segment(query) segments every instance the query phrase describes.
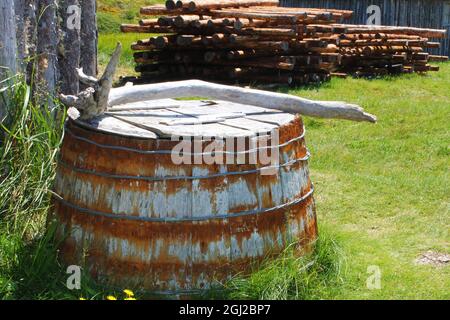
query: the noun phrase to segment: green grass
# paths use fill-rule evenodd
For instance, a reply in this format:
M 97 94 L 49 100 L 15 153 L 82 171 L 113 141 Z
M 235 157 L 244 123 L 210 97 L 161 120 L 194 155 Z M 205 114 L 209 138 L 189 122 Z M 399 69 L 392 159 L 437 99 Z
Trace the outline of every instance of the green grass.
M 139 11 L 141 7 L 151 5 L 164 3 L 164 0 L 98 0 L 98 13 L 108 14 L 116 17 L 126 21 L 136 21 L 139 16 L 140 16 Z
M 165 2 L 162 0 L 100 0 L 98 3 L 98 14 L 97 18 L 98 22 L 98 28 L 100 33 L 120 33 L 120 23 L 136 23 L 140 18 L 139 10 L 141 7 Z
M 441 71 L 424 76 L 414 75 L 375 80 L 336 79 L 317 90 L 300 89 L 289 92 L 306 98 L 332 100 L 342 100 L 359 104 L 379 117 L 379 122 L 375 125 L 337 121 L 306 119 L 308 131 L 308 144 L 312 152 L 312 178 L 316 185 L 316 194 L 320 223 L 325 224 L 341 236 L 344 251 L 349 255 L 349 274 L 344 288 L 336 298 L 404 299 L 409 298 L 450 298 L 450 271 L 448 267 L 438 269 L 428 266 L 417 266 L 412 262 L 421 253 L 429 249 L 449 253 L 449 229 L 450 223 L 449 204 L 450 132 L 449 128 L 450 108 L 450 64 L 441 64 Z M 382 290 L 367 290 L 365 285 L 368 265 L 378 265 L 382 272 Z
M 143 38 L 143 34 L 126 33 L 128 34 L 99 34 L 99 46 L 98 48 L 99 52 L 98 56 L 101 73 L 108 62 L 116 46 L 117 42 L 121 42 L 123 46 L 122 54 L 117 71 L 115 76 L 116 80 L 121 76 L 129 76 L 136 75 L 134 68 L 135 64 L 134 62 L 133 53 L 131 49 L 131 44 L 136 41 Z
M 449 210 L 450 186 L 450 127 L 450 63 L 441 64 L 441 72 L 424 75 L 411 75 L 373 80 L 355 79 L 335 79 L 321 87 L 280 90 L 288 93 L 319 100 L 340 100 L 358 104 L 379 117 L 376 125 L 335 120 L 320 120 L 306 117 L 307 143 L 313 156 L 310 162 L 312 180 L 315 184 L 319 225 L 327 239 L 330 234 L 339 238 L 339 244 L 346 258 L 345 272 L 336 273 L 336 268 L 324 268 L 326 276 L 313 270 L 306 275 L 298 275 L 295 259 L 280 260 L 269 264 L 249 278 L 235 282 L 233 297 L 272 298 L 393 299 L 450 299 L 450 267 L 418 266 L 413 261 L 427 249 L 450 254 L 449 240 L 450 214 Z M 381 272 L 381 289 L 368 289 L 366 283 L 370 274 L 367 269 L 371 266 L 377 266 Z M 291 290 L 295 283 L 301 283 L 304 295 Z M 326 256 L 338 258 L 332 249 Z M 311 286 L 304 280 L 311 279 Z M 342 276 L 344 281 L 335 281 Z
M 54 176 L 55 161 L 58 147 L 62 136 L 62 120 L 54 121 L 55 117 L 60 119 L 64 118 L 56 110 L 50 111 L 47 107 L 37 108 L 30 99 L 30 88 L 24 84 L 18 81 L 10 92 L 11 99 L 7 99 L 8 113 L 8 126 L 2 126 L 1 131 L 5 138 L 1 145 L 0 166 L 1 170 L 0 191 L 0 297 L 7 299 L 12 298 L 43 297 L 48 288 L 54 287 L 57 276 L 56 250 L 51 239 L 51 232 L 45 232 L 46 216 L 49 206 L 49 200 L 50 190 Z
M 80 291 L 69 291 L 65 285 L 68 276 L 57 260 L 57 250 L 58 244 L 54 237 L 55 225 L 47 221 L 47 214 L 50 208 L 50 195 L 55 173 L 57 152 L 62 139 L 62 130 L 65 117 L 65 110 L 58 104 L 51 110 L 46 106 L 39 107 L 34 104 L 30 96 L 30 88 L 20 80 L 11 84 L 11 88 L 8 92 L 9 99 L 4 100 L 8 110 L 7 122 L 0 126 L 0 193 L 0 299 L 77 299 L 81 296 L 92 298 L 105 296 L 106 292 L 94 285 L 86 275 Z
M 333 298 L 341 288 L 345 277 L 346 262 L 344 253 L 342 252 L 334 232 L 321 228 L 319 237 L 315 244 L 312 252 L 299 256 L 294 249 L 294 244 L 290 246 L 275 260 L 267 260 L 261 265 L 256 267 L 250 276 L 237 276 L 226 285 L 226 298 L 235 299 L 243 299 L 286 300 L 299 299 L 303 300 Z
M 164 3 L 164 0 L 100 0 L 98 3 L 98 12 L 97 16 L 98 20 L 99 38 L 99 61 L 100 69 L 106 65 L 115 47 L 117 42 L 121 42 L 124 49 L 116 75 L 116 81 L 121 76 L 128 76 L 137 75 L 134 71 L 134 66 L 133 53 L 130 47 L 132 43 L 150 36 L 149 34 L 120 33 L 120 25 L 123 23 L 137 23 L 142 16 L 139 15 L 139 9 L 143 6 Z

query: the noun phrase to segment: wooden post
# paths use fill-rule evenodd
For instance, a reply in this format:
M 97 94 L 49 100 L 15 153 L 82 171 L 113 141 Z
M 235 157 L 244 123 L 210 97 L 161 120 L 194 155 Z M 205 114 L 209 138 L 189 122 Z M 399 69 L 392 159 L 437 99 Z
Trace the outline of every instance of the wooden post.
M 58 38 L 56 12 L 56 5 L 55 0 L 39 0 L 38 5 L 38 23 L 37 28 L 38 32 L 37 41 L 37 53 L 38 57 L 37 66 L 37 91 L 34 92 L 38 95 L 38 101 L 41 103 L 45 103 L 45 97 L 50 107 L 53 107 L 53 99 L 55 95 L 58 76 L 57 74 L 58 66 L 57 52 Z
M 8 75 L 16 73 L 17 69 L 16 55 L 17 51 L 16 31 L 15 22 L 14 0 L 3 0 L 0 4 L 0 66 L 2 67 L 0 70 L 0 80 L 5 79 Z
M 96 9 L 96 0 L 80 0 L 82 17 L 81 18 L 81 52 L 80 67 L 83 68 L 84 73 L 90 76 L 96 76 L 98 72 L 97 68 L 97 59 L 98 51 L 97 53 L 98 34 L 97 30 Z
M 80 65 L 80 39 L 81 17 L 81 8 L 78 0 L 61 0 L 59 11 L 61 19 L 61 31 L 62 39 L 60 40 L 59 51 L 60 90 L 63 93 L 76 95 L 79 91 L 79 86 L 78 75 L 76 70 Z
M 24 3 L 23 19 L 24 23 L 24 30 L 23 28 L 25 50 L 24 53 L 26 58 L 35 57 L 37 48 L 37 19 L 38 15 L 37 10 L 38 0 L 22 0 Z M 31 82 L 34 70 L 34 60 L 27 62 L 27 64 L 23 64 L 24 67 L 23 72 L 25 73 L 27 82 Z
M 16 74 L 17 66 L 16 54 L 17 50 L 16 39 L 16 32 L 14 14 L 14 0 L 2 0 L 0 3 L 0 81 L 7 79 L 11 75 Z M 0 91 L 0 120 L 1 123 L 5 114 L 6 108 Z M 0 82 L 0 90 L 4 87 L 8 84 Z
M 20 71 L 23 71 L 25 68 L 24 60 L 26 56 L 26 37 L 25 16 L 25 12 L 26 0 L 14 0 L 14 6 L 16 26 L 17 53 L 18 62 L 17 65 Z

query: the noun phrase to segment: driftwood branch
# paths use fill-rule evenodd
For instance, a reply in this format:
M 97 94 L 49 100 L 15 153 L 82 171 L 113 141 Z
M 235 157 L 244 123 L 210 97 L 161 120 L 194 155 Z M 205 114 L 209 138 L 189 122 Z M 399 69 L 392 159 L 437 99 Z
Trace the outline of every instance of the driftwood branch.
M 119 42 L 102 77 L 98 80 L 94 77 L 85 74 L 82 68 L 76 70 L 80 82 L 88 86 L 88 88 L 80 93 L 76 96 L 72 95 L 68 95 L 60 94 L 60 101 L 70 108 L 76 108 L 79 112 L 70 111 L 69 115 L 79 114 L 81 120 L 88 120 L 107 111 L 108 105 L 108 99 L 113 82 L 113 77 L 117 68 L 122 50 L 122 46 Z
M 108 104 L 110 107 L 118 105 L 146 100 L 151 100 L 197 96 L 219 99 L 239 103 L 246 104 L 284 111 L 286 112 L 321 118 L 333 118 L 350 120 L 355 121 L 366 121 L 375 123 L 377 120 L 376 116 L 367 113 L 360 107 L 356 105 L 343 102 L 333 101 L 316 101 L 285 94 L 245 88 L 222 85 L 196 80 L 187 80 L 189 81 L 170 82 L 146 85 L 142 85 L 112 89 L 110 95 Z

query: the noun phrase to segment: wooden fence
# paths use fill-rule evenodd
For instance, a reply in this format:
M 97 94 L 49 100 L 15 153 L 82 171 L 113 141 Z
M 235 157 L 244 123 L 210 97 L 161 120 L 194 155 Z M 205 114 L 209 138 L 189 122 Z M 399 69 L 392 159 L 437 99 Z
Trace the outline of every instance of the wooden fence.
M 25 74 L 28 82 L 32 84 L 36 96 L 40 95 L 50 101 L 59 91 L 68 94 L 76 94 L 80 90 L 75 68 L 82 67 L 86 74 L 95 76 L 97 72 L 97 34 L 96 11 L 96 0 L 1 0 L 0 7 L 0 81 L 17 72 Z

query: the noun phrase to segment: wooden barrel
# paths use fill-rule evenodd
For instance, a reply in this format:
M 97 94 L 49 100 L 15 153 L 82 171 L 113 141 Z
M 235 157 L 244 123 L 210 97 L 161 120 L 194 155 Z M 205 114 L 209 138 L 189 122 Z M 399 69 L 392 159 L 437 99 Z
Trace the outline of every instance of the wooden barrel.
M 304 139 L 305 133 L 301 117 L 273 110 L 221 101 L 180 101 L 167 99 L 129 104 L 112 108 L 107 114 L 88 122 L 68 120 L 54 187 L 54 216 L 59 226 L 58 233 L 64 239 L 60 255 L 66 264 L 83 266 L 98 281 L 111 287 L 142 289 L 156 293 L 193 293 L 219 285 L 238 273 L 250 271 L 252 264 L 279 253 L 290 243 L 297 242 L 303 248 L 317 238 L 317 228 L 312 184 L 309 177 L 307 162 L 309 156 Z M 266 152 L 271 163 L 265 157 L 254 155 Z

